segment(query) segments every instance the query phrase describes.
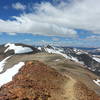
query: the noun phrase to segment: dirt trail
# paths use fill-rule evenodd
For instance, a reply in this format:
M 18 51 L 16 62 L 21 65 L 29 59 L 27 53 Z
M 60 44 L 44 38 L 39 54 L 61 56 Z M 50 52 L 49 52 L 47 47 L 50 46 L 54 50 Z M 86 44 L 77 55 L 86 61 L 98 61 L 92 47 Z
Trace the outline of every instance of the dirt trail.
M 77 100 L 74 94 L 74 84 L 77 82 L 75 80 L 70 77 L 69 76 L 70 79 L 67 84 L 66 84 L 64 88 L 65 88 L 66 92 L 65 95 L 66 93 L 66 100 Z

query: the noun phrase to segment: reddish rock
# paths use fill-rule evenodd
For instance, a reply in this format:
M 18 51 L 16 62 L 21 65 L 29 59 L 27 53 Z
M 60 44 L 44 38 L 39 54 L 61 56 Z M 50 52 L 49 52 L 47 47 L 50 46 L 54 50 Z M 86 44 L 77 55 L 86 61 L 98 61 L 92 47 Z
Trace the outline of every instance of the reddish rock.
M 26 65 L 22 67 L 17 75 L 13 77 L 13 81 L 12 81 L 5 85 L 1 87 L 0 92 L 0 100 L 48 100 L 48 98 L 52 98 L 52 95 L 60 95 L 58 94 L 62 92 L 58 92 L 61 91 L 63 92 L 63 88 L 62 87 L 64 82 L 65 84 L 66 77 L 63 76 L 57 72 L 53 69 L 49 67 L 38 61 L 31 61 L 24 64 Z

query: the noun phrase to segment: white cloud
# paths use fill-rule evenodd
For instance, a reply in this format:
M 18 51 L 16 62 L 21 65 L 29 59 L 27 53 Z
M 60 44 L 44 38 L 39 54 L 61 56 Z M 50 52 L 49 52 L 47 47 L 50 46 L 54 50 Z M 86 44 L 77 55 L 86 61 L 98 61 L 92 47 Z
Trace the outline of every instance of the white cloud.
M 59 41 L 60 39 L 56 37 L 53 37 L 52 40 L 55 41 Z
M 41 35 L 54 36 L 61 36 L 72 37 L 76 37 L 77 35 L 77 31 L 76 33 L 75 29 L 81 29 L 90 31 L 94 33 L 100 33 L 100 0 L 72 0 L 71 4 L 70 2 L 69 4 L 64 2 L 58 5 L 59 6 L 54 6 L 49 3 L 44 3 L 38 4 L 34 6 L 35 12 L 27 14 L 23 14 L 19 16 L 14 16 L 15 20 L 14 21 L 8 20 L 4 20 L 0 19 L 0 32 L 17 33 L 25 33 L 30 34 L 28 33 Z M 23 6 L 22 8 L 24 9 Z
M 65 36 L 72 37 L 76 37 L 77 34 L 75 30 L 65 27 L 54 24 L 56 23 L 51 23 L 47 21 L 46 23 L 43 17 L 42 21 L 41 19 L 41 15 L 27 14 L 23 14 L 25 15 L 21 15 L 20 17 L 14 17 L 16 20 L 13 21 L 7 20 L 8 21 L 0 20 L 0 30 L 1 32 L 16 33 L 25 33 L 29 34 L 27 33 L 42 35 L 53 36 L 57 36 L 55 35 L 60 36 Z M 3 27 L 4 26 L 6 27 Z
M 83 40 L 92 41 L 100 41 L 100 36 L 92 35 L 93 36 L 89 36 Z
M 26 8 L 27 7 L 19 2 L 12 4 L 12 8 L 16 9 L 17 10 L 25 10 Z
M 16 33 L 8 33 L 6 34 L 12 35 L 16 35 Z

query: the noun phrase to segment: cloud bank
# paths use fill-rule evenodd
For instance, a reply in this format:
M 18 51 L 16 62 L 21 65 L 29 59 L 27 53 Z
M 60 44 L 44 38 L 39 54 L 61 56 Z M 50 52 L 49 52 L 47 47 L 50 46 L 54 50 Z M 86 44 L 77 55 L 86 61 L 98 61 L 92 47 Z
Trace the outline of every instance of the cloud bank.
M 11 34 L 16 33 L 24 33 L 28 34 L 30 33 L 34 35 L 36 34 L 40 35 L 53 36 L 73 37 L 77 37 L 77 34 L 76 29 L 80 29 L 89 31 L 92 33 L 99 34 L 100 32 L 100 0 L 73 0 L 69 3 L 65 2 L 61 2 L 61 3 L 55 6 L 48 2 L 43 3 L 34 5 L 33 9 L 35 10 L 31 13 L 25 14 L 26 13 L 19 15 L 21 16 L 13 16 L 14 20 L 4 20 L 0 19 L 0 32 L 6 32 Z M 19 9 L 21 8 L 19 7 L 15 7 Z M 22 8 L 24 9 L 23 6 Z

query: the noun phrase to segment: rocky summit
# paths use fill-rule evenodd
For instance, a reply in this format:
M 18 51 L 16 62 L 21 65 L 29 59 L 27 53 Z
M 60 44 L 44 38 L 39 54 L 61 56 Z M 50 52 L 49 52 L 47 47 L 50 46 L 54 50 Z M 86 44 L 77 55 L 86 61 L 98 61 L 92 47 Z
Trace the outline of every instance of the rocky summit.
M 54 69 L 38 61 L 29 61 L 25 63 L 25 64 L 13 78 L 13 80 L 5 85 L 2 86 L 0 90 L 0 100 L 100 100 L 100 97 L 93 91 L 89 89 L 86 85 L 81 82 L 79 82 L 71 78 L 72 77 L 67 77 L 62 75 Z

